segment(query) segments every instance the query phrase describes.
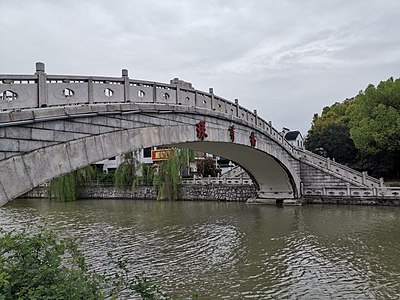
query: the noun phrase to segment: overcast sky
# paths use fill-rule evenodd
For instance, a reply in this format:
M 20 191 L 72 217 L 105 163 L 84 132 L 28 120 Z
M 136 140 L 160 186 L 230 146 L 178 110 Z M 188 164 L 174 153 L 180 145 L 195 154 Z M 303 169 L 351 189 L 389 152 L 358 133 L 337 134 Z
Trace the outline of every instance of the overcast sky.
M 321 111 L 323 107 L 354 96 L 371 83 L 375 85 L 391 77 L 400 78 L 400 0 L 394 0 L 329 0 L 257 0 L 228 1 L 196 0 L 147 0 L 143 1 L 129 0 L 71 0 L 67 1 L 47 0 L 0 0 L 0 74 L 34 74 L 36 61 L 46 62 L 46 73 L 53 74 L 121 76 L 121 69 L 128 68 L 130 78 L 166 82 L 175 77 L 191 82 L 198 89 L 207 91 L 213 86 L 215 94 L 231 100 L 238 98 L 241 105 L 251 110 L 257 109 L 259 115 L 267 121 L 271 120 L 278 130 L 283 126 L 306 133 L 310 126 L 313 114 Z

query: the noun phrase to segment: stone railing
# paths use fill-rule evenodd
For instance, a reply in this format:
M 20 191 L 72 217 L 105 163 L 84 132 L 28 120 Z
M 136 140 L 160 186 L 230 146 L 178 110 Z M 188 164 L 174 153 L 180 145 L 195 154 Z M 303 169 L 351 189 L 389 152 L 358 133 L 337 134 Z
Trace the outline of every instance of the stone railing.
M 217 177 L 213 177 L 195 178 L 195 177 L 191 179 L 183 179 L 181 180 L 181 184 L 189 184 L 210 185 L 216 185 L 220 184 L 235 185 L 253 185 L 253 181 L 249 178 L 229 178 Z
M 344 165 L 338 163 L 328 158 L 323 157 L 306 150 L 302 149 L 298 149 L 299 157 L 302 161 L 307 162 L 313 165 L 318 166 L 323 169 L 324 169 L 348 179 L 353 182 L 371 187 L 383 187 L 383 179 L 377 179 L 373 177 L 367 175 L 367 172 L 359 172 Z
M 122 69 L 122 77 L 118 78 L 112 77 L 50 75 L 45 73 L 45 67 L 43 63 L 36 63 L 36 75 L 0 75 L 0 112 L 15 111 L 47 107 L 106 104 L 131 103 L 164 104 L 179 105 L 211 110 L 220 113 L 225 117 L 230 117 L 268 135 L 294 156 L 298 155 L 297 150 L 273 127 L 271 121 L 267 122 L 259 117 L 256 110 L 251 111 L 239 105 L 238 99 L 232 102 L 215 95 L 212 88 L 207 92 L 194 89 L 187 85 L 178 84 L 169 84 L 154 82 L 130 79 L 126 69 Z
M 353 187 L 325 187 L 323 188 L 310 188 L 304 189 L 303 194 L 305 196 L 317 196 L 340 197 L 362 197 L 385 198 L 399 198 L 400 194 L 400 187 L 381 187 L 365 188 L 361 187 L 357 188 Z
M 239 166 L 235 166 L 230 170 L 221 175 L 221 178 L 229 178 L 227 177 L 236 178 L 240 176 L 238 175 L 241 175 L 246 172 Z
M 7 126 L 15 121 L 28 122 L 24 120 L 18 120 L 18 116 L 9 116 L 2 118 L 2 112 L 7 113 L 45 107 L 64 107 L 80 105 L 115 104 L 129 103 L 160 104 L 180 105 L 210 110 L 221 113 L 225 117 L 230 117 L 236 121 L 243 123 L 268 136 L 283 147 L 294 157 L 329 171 L 360 185 L 379 186 L 384 184 L 376 179 L 326 159 L 310 152 L 299 149 L 291 145 L 272 125 L 271 121 L 266 121 L 259 117 L 256 110 L 253 112 L 239 105 L 238 99 L 232 102 L 215 95 L 212 88 L 207 92 L 197 90 L 186 84 L 180 84 L 178 79 L 176 84 L 169 84 L 131 79 L 128 76 L 128 70 L 122 69 L 122 77 L 117 78 L 113 77 L 81 76 L 51 75 L 45 73 L 45 64 L 36 62 L 36 75 L 0 75 L 0 126 Z

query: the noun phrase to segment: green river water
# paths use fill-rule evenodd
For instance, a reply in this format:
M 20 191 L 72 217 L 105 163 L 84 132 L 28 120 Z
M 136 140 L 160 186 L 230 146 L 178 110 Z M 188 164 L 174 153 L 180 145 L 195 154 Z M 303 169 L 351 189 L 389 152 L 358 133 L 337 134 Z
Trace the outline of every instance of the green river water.
M 115 200 L 85 200 L 68 203 L 51 202 L 47 200 L 18 199 L 0 208 L 0 219 L 1 227 L 8 229 L 46 222 L 63 235 L 77 237 L 88 261 L 97 272 L 112 272 L 107 262 L 107 252 L 111 251 L 115 256 L 129 259 L 132 275 L 144 271 L 170 294 L 183 300 L 194 291 L 199 291 L 201 299 L 400 299 L 400 207 L 334 206 L 310 205 L 299 207 L 281 207 L 225 202 L 170 202 Z

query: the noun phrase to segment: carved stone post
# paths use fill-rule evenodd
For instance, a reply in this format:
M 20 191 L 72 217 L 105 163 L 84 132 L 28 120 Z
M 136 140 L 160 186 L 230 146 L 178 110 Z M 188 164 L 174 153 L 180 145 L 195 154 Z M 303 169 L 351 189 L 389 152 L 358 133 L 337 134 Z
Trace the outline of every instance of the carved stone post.
M 237 99 L 235 99 L 236 111 L 236 117 L 239 117 L 239 100 Z
M 38 106 L 36 107 L 44 107 L 48 106 L 48 102 L 47 83 L 47 76 L 45 72 L 45 64 L 41 62 L 36 62 L 36 71 L 35 75 L 37 75 L 38 96 Z
M 130 87 L 128 74 L 128 70 L 126 69 L 122 69 L 122 76 L 124 80 L 124 102 L 129 102 L 130 100 Z

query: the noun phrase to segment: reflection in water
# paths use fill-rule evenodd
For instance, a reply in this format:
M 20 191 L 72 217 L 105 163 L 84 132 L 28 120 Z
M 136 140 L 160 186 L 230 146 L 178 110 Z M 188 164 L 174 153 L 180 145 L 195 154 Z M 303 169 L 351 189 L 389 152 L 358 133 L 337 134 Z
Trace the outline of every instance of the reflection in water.
M 129 258 L 132 274 L 144 271 L 161 283 L 165 290 L 180 297 L 189 295 L 191 291 L 198 290 L 203 299 L 400 299 L 400 287 L 398 281 L 400 272 L 400 208 L 378 207 L 332 206 L 277 207 L 234 203 L 206 202 L 165 202 L 118 200 L 88 200 L 69 203 L 50 202 L 46 200 L 17 200 L 0 209 L 0 220 L 2 228 L 11 229 L 41 223 L 45 220 L 62 234 L 79 238 L 88 260 L 98 272 L 112 272 L 106 264 L 108 251 L 114 252 L 114 256 Z

